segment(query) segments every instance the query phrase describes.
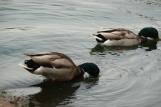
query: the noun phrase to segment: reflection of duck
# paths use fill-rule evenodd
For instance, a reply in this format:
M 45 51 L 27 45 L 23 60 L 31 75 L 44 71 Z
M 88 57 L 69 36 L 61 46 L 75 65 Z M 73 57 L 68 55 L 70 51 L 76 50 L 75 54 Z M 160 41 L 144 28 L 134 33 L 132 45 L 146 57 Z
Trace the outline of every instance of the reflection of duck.
M 41 107 L 55 107 L 59 105 L 60 104 L 62 104 L 67 105 L 73 98 L 74 100 L 76 90 L 80 87 L 80 84 L 75 84 L 71 82 L 58 83 L 48 82 L 44 81 L 46 82 L 40 84 L 41 90 L 40 92 L 30 96 L 30 105 L 32 105 L 34 107 L 36 106 Z
M 61 53 L 56 52 L 52 52 L 50 53 L 32 54 L 24 54 L 30 57 L 30 59 L 25 61 L 23 65 L 20 66 L 22 66 L 27 70 L 34 74 L 42 75 L 48 78 L 49 79 L 57 81 L 67 81 L 72 80 L 79 77 L 82 77 L 85 72 L 86 72 L 90 75 L 96 77 L 99 75 L 99 69 L 97 65 L 93 63 L 85 63 L 78 66 L 76 66 L 72 60 L 67 56 Z
M 140 31 L 138 35 L 137 35 L 131 31 L 123 28 L 119 28 L 106 30 L 102 31 L 98 31 L 96 35 L 95 33 L 94 36 L 96 36 L 96 39 L 97 43 L 102 45 L 109 46 L 133 46 L 141 44 L 142 45 L 156 45 L 158 40 L 159 40 L 158 32 L 157 29 L 156 29 L 152 27 L 147 27 L 145 28 L 144 28 Z
M 86 89 L 86 91 L 91 88 L 98 84 L 98 78 L 95 78 L 92 77 L 84 79 L 84 81 L 74 81 L 59 83 L 61 82 L 55 82 L 53 83 L 52 81 L 48 80 L 33 86 L 40 87 L 41 87 L 41 91 L 38 93 L 34 94 L 30 96 L 30 105 L 32 105 L 34 107 L 36 106 L 41 107 L 55 107 L 60 105 L 63 106 L 68 106 L 69 103 L 72 103 L 73 100 L 76 99 L 77 96 L 75 95 L 78 89 L 82 90 Z
M 100 53 L 98 54 L 103 55 L 106 53 L 106 52 L 112 55 L 119 55 L 119 53 L 123 53 L 121 52 L 128 50 L 133 50 L 138 48 L 138 46 L 132 46 L 128 47 L 118 46 L 113 47 L 111 46 L 106 46 L 98 44 L 96 46 L 91 49 L 90 54 Z

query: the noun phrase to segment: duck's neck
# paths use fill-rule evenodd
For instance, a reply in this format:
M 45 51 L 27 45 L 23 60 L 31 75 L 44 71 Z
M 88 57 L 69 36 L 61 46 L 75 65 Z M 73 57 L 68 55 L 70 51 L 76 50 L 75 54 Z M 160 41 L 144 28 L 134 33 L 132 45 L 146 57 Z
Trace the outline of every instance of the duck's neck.
M 140 37 L 141 44 L 157 44 L 157 42 L 158 40 L 153 38 L 147 37 Z
M 84 69 L 78 66 L 79 73 L 80 74 L 78 75 L 83 77 L 84 73 L 85 73 Z
M 150 48 L 147 50 L 152 50 L 157 49 L 157 41 L 159 40 L 151 38 L 145 38 L 147 37 L 143 38 L 145 37 L 140 37 L 141 43 L 140 41 L 141 46 Z

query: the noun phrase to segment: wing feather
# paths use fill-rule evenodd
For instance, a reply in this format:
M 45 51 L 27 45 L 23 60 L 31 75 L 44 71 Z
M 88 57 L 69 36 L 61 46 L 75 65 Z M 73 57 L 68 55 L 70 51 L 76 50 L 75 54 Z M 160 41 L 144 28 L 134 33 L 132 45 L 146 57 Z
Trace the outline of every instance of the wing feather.
M 25 55 L 30 57 L 33 61 L 37 63 L 41 66 L 45 66 L 58 68 L 65 67 L 69 67 L 73 66 L 76 67 L 76 66 L 72 60 L 67 56 L 64 54 L 56 52 L 50 52 L 48 53 L 41 53 L 37 54 L 31 53 L 25 53 Z
M 129 30 L 122 28 L 118 28 L 114 29 L 110 28 L 112 29 L 102 31 L 98 31 L 97 33 L 102 35 L 103 36 L 107 39 L 113 40 L 128 39 L 134 39 L 138 38 L 136 34 Z

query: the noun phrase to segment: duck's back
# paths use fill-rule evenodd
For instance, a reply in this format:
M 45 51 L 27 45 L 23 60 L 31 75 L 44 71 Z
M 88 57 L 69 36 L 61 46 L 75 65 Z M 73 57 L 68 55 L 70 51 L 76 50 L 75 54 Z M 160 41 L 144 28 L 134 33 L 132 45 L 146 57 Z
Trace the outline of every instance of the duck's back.
M 37 54 L 24 54 L 30 57 L 34 62 L 40 65 L 40 67 L 33 72 L 33 73 L 37 74 L 42 75 L 50 79 L 58 81 L 64 81 L 71 80 L 74 76 L 78 74 L 78 70 L 76 66 L 72 60 L 67 56 L 61 53 L 53 52 L 49 53 Z
M 116 28 L 118 29 L 112 29 L 101 31 L 96 32 L 99 33 L 95 36 L 97 36 L 97 42 L 101 42 L 102 45 L 111 46 L 131 46 L 138 45 L 140 41 L 139 40 L 138 36 L 136 34 L 129 30 L 121 28 Z
M 97 33 L 102 35 L 107 39 L 111 39 L 109 40 L 116 39 L 114 40 L 125 39 L 135 39 L 139 37 L 136 35 L 136 34 L 129 30 L 121 28 L 116 28 L 118 29 L 111 29 L 102 31 L 98 31 Z

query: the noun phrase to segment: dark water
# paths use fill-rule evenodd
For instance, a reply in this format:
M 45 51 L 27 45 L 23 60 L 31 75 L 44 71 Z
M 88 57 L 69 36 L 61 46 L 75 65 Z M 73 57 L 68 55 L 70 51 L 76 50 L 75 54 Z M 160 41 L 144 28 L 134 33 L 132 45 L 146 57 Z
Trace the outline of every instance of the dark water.
M 113 107 L 161 107 L 161 85 L 160 87 L 161 79 L 161 43 L 158 43 L 156 50 L 150 51 L 145 51 L 145 48 L 121 49 L 119 48 L 114 50 L 108 49 L 101 49 L 99 50 L 95 48 L 96 43 L 91 34 L 96 32 L 99 28 L 120 27 L 128 28 L 137 33 L 142 28 L 146 26 L 151 26 L 156 27 L 161 34 L 161 0 L 111 0 L 113 1 L 105 0 L 67 0 L 69 1 L 61 0 L 0 0 L 0 88 L 3 92 L 4 90 L 12 96 L 26 96 L 26 107 L 53 107 L 57 106 L 59 107 L 63 106 L 68 107 L 99 107 L 97 106 L 106 107 L 106 106 Z M 44 78 L 43 77 L 31 74 L 18 66 L 24 59 L 23 53 L 28 52 L 45 52 L 47 51 L 52 51 L 63 52 L 72 58 L 76 64 L 78 64 L 89 61 L 94 62 L 100 66 L 101 72 L 100 76 L 98 80 L 90 78 L 83 81 L 58 84 L 55 84 L 47 86 L 42 85 L 41 86 L 32 86 L 42 82 Z

